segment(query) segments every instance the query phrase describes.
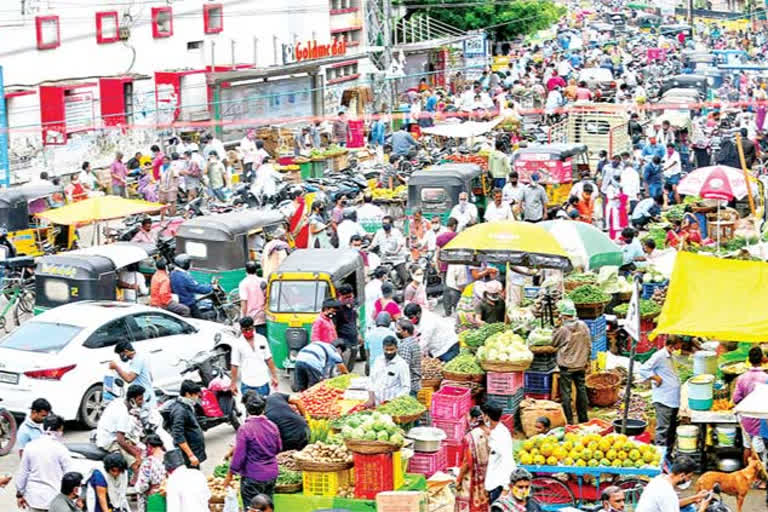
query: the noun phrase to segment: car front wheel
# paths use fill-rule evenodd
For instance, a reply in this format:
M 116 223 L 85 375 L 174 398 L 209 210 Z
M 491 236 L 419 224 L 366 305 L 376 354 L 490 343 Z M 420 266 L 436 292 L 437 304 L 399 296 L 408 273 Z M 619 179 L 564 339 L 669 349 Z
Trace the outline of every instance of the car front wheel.
M 96 428 L 102 411 L 102 386 L 100 383 L 89 388 L 84 395 L 81 401 L 78 414 L 78 418 L 80 422 L 90 429 Z

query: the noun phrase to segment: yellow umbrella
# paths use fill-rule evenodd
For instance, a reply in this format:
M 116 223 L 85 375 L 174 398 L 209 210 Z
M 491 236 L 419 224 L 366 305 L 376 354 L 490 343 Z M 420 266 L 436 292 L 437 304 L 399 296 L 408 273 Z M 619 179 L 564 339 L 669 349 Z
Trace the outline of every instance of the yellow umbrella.
M 461 232 L 440 251 L 440 259 L 446 263 L 469 264 L 477 264 L 481 262 L 496 263 L 508 263 L 514 265 L 570 270 L 571 264 L 567 253 L 552 234 L 544 228 L 536 224 L 524 222 L 504 221 L 496 221 L 475 225 Z
M 60 225 L 80 225 L 125 217 L 138 214 L 156 212 L 164 209 L 166 205 L 139 200 L 131 200 L 116 196 L 101 196 L 91 198 L 58 208 L 39 213 L 35 216 Z

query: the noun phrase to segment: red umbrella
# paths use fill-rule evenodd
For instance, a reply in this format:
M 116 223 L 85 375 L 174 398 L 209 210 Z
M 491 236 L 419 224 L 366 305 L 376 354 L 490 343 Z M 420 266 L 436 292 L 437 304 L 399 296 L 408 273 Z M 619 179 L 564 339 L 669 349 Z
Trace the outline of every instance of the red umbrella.
M 705 199 L 714 199 L 718 200 L 731 201 L 735 195 L 732 189 L 730 180 L 725 171 L 722 167 L 715 167 L 707 176 L 701 186 L 700 192 L 700 196 Z

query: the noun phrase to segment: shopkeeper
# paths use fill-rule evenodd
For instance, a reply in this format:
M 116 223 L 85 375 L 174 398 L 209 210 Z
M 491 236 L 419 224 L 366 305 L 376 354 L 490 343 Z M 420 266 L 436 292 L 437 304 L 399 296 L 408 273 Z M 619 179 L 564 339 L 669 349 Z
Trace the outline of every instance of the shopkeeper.
M 308 443 L 310 430 L 303 414 L 300 402 L 283 393 L 273 392 L 266 399 L 266 408 L 263 415 L 278 427 L 282 444 L 283 451 L 294 450 L 302 450 Z
M 398 345 L 396 337 L 388 337 L 383 340 L 383 354 L 376 359 L 370 373 L 369 388 L 369 400 L 366 405 L 370 407 L 409 394 L 411 387 L 410 375 L 408 365 L 403 358 L 398 355 Z
M 475 308 L 475 319 L 478 324 L 505 322 L 506 304 L 501 295 L 503 287 L 499 281 L 492 281 L 487 283 L 483 292 L 483 299 Z
M 444 318 L 430 311 L 423 310 L 418 304 L 411 303 L 404 308 L 404 316 L 409 319 L 416 327 L 420 346 L 425 354 L 427 353 L 445 363 L 449 362 L 459 354 L 459 346 L 458 337 L 451 322 L 446 322 Z
M 588 326 L 576 317 L 576 311 L 574 303 L 570 300 L 563 300 L 558 303 L 558 309 L 564 324 L 553 334 L 553 345 L 557 350 L 557 363 L 559 367 L 561 400 L 564 413 L 569 424 L 574 424 L 571 395 L 571 383 L 575 383 L 576 391 L 576 404 L 578 423 L 588 422 L 588 400 L 585 382 L 585 373 L 589 363 L 592 344 L 591 336 Z

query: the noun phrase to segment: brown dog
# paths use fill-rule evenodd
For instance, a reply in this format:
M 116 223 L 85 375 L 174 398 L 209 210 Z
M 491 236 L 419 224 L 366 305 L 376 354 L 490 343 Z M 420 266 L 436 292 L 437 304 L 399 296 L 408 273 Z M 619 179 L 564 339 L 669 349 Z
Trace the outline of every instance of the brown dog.
M 704 473 L 699 478 L 696 485 L 697 491 L 707 490 L 711 491 L 715 484 L 719 484 L 722 492 L 737 498 L 738 511 L 741 512 L 743 503 L 750 489 L 760 473 L 765 471 L 759 458 L 753 455 L 749 460 L 748 466 L 742 470 L 731 473 L 718 472 L 712 471 Z

